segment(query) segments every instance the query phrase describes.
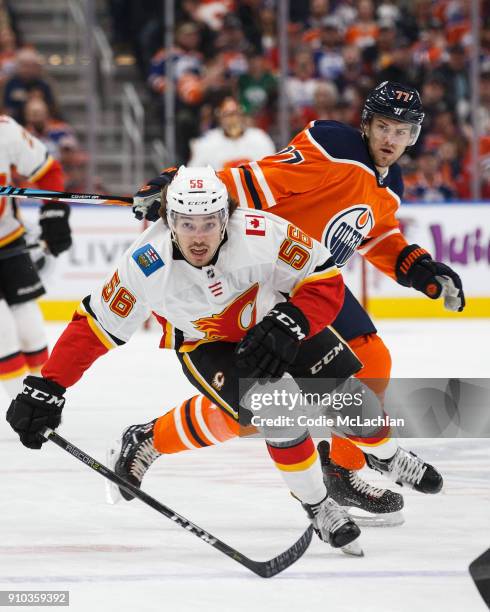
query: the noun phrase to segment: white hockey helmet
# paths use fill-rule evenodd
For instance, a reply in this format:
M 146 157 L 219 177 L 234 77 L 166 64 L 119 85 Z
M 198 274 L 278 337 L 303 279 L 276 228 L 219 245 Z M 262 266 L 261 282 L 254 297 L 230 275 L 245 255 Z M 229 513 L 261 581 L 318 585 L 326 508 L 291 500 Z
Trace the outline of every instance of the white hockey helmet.
M 221 230 L 223 235 L 228 219 L 228 211 L 229 201 L 227 189 L 223 182 L 218 177 L 210 165 L 203 167 L 188 168 L 182 165 L 168 187 L 166 195 L 166 202 L 167 220 L 170 228 L 175 237 L 175 224 L 179 215 L 185 216 L 218 214 L 221 225 Z

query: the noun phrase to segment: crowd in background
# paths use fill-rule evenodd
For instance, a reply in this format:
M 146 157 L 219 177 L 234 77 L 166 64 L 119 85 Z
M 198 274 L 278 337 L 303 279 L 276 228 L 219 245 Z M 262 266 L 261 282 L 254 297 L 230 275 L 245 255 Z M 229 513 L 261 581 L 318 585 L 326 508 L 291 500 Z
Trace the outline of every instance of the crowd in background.
M 291 118 L 291 136 L 313 119 L 333 119 L 359 127 L 363 98 L 373 86 L 384 80 L 394 80 L 417 87 L 422 95 L 426 116 L 420 140 L 402 159 L 406 178 L 405 199 L 428 201 L 466 199 L 471 197 L 471 142 L 469 58 L 472 52 L 471 0 L 380 0 L 292 0 L 290 4 L 289 39 L 289 74 L 285 83 Z M 280 147 L 286 144 L 278 142 L 278 9 L 275 0 L 184 0 L 178 3 L 175 47 L 172 52 L 177 98 L 177 128 L 180 160 L 185 162 L 191 155 L 191 142 L 216 125 L 215 110 L 224 98 L 231 95 L 239 102 L 250 124 L 266 130 Z M 131 0 L 111 0 L 115 46 L 123 48 L 129 44 L 157 104 L 162 108 L 169 54 L 162 46 L 163 3 L 141 0 L 136 8 Z M 482 135 L 480 146 L 483 159 L 482 197 L 490 198 L 490 11 L 486 1 L 482 0 L 481 14 L 486 17 L 481 26 L 481 97 L 480 120 Z
M 314 119 L 331 119 L 359 127 L 363 100 L 371 87 L 384 80 L 393 80 L 415 86 L 420 90 L 426 114 L 421 137 L 402 159 L 406 180 L 405 200 L 429 201 L 471 199 L 471 144 L 469 60 L 473 51 L 470 17 L 471 0 L 291 0 L 288 28 L 289 73 L 284 84 L 290 113 L 290 137 Z M 155 116 L 163 119 L 163 99 L 167 84 L 168 60 L 172 57 L 176 94 L 176 131 L 179 162 L 192 160 L 192 144 L 221 125 L 222 118 L 217 111 L 230 96 L 238 103 L 240 118 L 246 125 L 265 131 L 281 149 L 278 131 L 279 62 L 278 41 L 278 9 L 276 0 L 183 0 L 176 3 L 175 46 L 170 54 L 163 46 L 164 3 L 151 0 L 106 0 L 111 22 L 111 40 L 115 53 L 132 53 L 154 101 Z M 46 75 L 40 53 L 20 37 L 15 18 L 15 3 L 0 0 L 0 83 L 4 114 L 9 114 L 44 141 L 51 153 L 61 161 L 67 175 L 67 190 L 83 190 L 83 172 L 87 159 L 72 128 L 63 120 L 54 85 Z M 481 0 L 481 31 L 480 80 L 481 105 L 479 112 L 481 135 L 482 197 L 490 200 L 490 8 L 487 0 Z

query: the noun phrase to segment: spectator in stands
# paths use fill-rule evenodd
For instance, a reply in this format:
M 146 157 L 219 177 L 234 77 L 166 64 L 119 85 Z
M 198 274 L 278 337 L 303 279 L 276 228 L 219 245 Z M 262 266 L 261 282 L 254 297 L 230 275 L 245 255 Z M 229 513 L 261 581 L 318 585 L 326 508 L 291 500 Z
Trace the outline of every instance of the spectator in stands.
M 422 99 L 424 104 L 425 118 L 422 128 L 422 136 L 432 131 L 436 117 L 441 113 L 449 109 L 446 99 L 446 85 L 441 76 L 434 73 L 427 78 L 423 84 L 422 89 Z
M 379 71 L 375 76 L 375 82 L 381 82 L 387 80 L 404 83 L 417 88 L 420 88 L 420 74 L 417 66 L 413 63 L 411 53 L 411 46 L 409 41 L 403 37 L 397 37 L 396 47 L 393 51 L 391 63 L 386 67 Z M 425 109 L 425 98 L 422 96 L 424 104 Z
M 427 24 L 426 28 L 420 31 L 418 40 L 412 45 L 411 52 L 413 61 L 422 73 L 429 73 L 438 68 L 446 54 L 446 48 L 447 44 L 442 23 L 437 20 L 432 20 Z
M 314 93 L 313 106 L 304 108 L 302 113 L 297 113 L 292 119 L 295 131 L 300 131 L 307 124 L 311 121 L 318 120 L 338 120 L 337 107 L 339 96 L 336 85 L 332 82 L 318 80 L 316 86 Z
M 237 16 L 233 14 L 225 15 L 222 29 L 216 37 L 215 44 L 216 49 L 221 55 L 226 71 L 228 78 L 236 79 L 247 72 L 247 61 L 246 54 L 252 50 L 251 44 L 247 39 L 243 31 L 241 22 Z
M 397 30 L 393 21 L 385 21 L 379 23 L 379 33 L 376 41 L 372 44 L 365 47 L 362 52 L 363 70 L 372 76 L 389 67 L 393 62 L 395 51 L 397 44 Z
M 294 58 L 294 67 L 292 75 L 286 79 L 286 91 L 289 103 L 292 108 L 302 112 L 302 109 L 313 106 L 314 93 L 317 85 L 315 77 L 315 67 L 312 52 L 307 48 L 303 48 L 297 52 Z
M 15 70 L 17 47 L 16 37 L 14 31 L 9 26 L 5 26 L 0 29 L 0 85 L 3 85 L 6 81 L 12 75 Z
M 361 56 L 361 49 L 354 45 L 345 45 L 342 51 L 342 55 L 344 67 L 342 72 L 335 81 L 339 91 L 343 94 L 347 90 L 351 88 L 363 87 L 366 91 L 370 89 L 374 86 L 374 82 L 371 77 L 363 72 L 363 66 Z
M 256 160 L 274 153 L 276 148 L 269 136 L 263 131 L 254 127 L 248 127 L 243 110 L 233 98 L 226 98 L 221 105 L 218 112 L 219 127 L 211 130 L 193 142 L 191 148 L 191 157 L 187 166 L 204 166 L 209 164 L 216 170 Z
M 357 10 L 357 15 L 355 20 L 346 32 L 345 40 L 347 44 L 354 44 L 362 49 L 368 46 L 373 45 L 378 37 L 379 29 L 378 25 L 375 19 L 375 8 L 372 0 L 359 0 Z
M 60 156 L 59 147 L 62 140 L 68 136 L 75 137 L 73 129 L 66 123 L 53 118 L 45 101 L 39 97 L 28 99 L 24 108 L 25 124 L 25 128 L 45 144 L 50 154 L 58 160 Z
M 405 183 L 404 199 L 407 201 L 418 201 L 428 203 L 450 201 L 456 198 L 456 189 L 449 176 L 443 175 L 441 162 L 435 150 L 424 150 L 417 159 L 417 170 L 414 174 L 406 176 Z
M 239 77 L 238 86 L 239 101 L 245 112 L 254 119 L 255 124 L 258 125 L 264 129 L 270 125 L 272 121 L 271 113 L 274 108 L 277 92 L 277 80 L 270 70 L 263 55 L 256 52 L 253 52 L 248 55 L 248 68 L 247 72 Z
M 330 17 L 324 20 L 323 24 L 319 31 L 319 46 L 314 53 L 314 58 L 316 69 L 316 73 L 321 79 L 335 80 L 339 78 L 344 70 L 344 59 L 342 54 L 343 34 L 343 29 L 338 18 Z
M 52 88 L 43 73 L 42 59 L 39 53 L 33 49 L 29 48 L 25 48 L 18 51 L 16 55 L 16 65 L 15 70 L 11 78 L 5 83 L 4 98 L 4 107 L 7 113 L 19 122 L 24 124 L 24 105 L 29 98 L 36 97 L 40 97 L 45 101 L 53 115 L 57 115 L 56 108 L 55 97 Z
M 442 79 L 446 85 L 446 98 L 451 109 L 456 110 L 459 117 L 463 118 L 467 115 L 469 108 L 470 91 L 469 72 L 465 49 L 460 45 L 453 45 L 449 50 L 448 59 L 438 68 L 437 73 Z

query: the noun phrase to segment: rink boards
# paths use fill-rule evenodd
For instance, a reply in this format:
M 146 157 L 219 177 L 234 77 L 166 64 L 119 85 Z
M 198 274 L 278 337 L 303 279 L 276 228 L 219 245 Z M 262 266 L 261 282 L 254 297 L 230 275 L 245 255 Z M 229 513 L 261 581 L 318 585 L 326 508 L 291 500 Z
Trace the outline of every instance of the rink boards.
M 420 294 L 400 286 L 368 264 L 365 273 L 369 311 L 374 317 L 385 318 L 430 317 L 490 317 L 490 203 L 483 203 L 419 204 L 402 205 L 398 215 L 402 229 L 409 242 L 419 244 L 428 250 L 434 258 L 451 266 L 462 277 L 467 298 L 467 307 L 463 313 L 453 314 L 444 310 L 440 301 L 432 301 Z M 119 258 L 143 229 L 143 223 L 136 222 L 127 208 L 76 205 L 72 206 L 71 223 L 73 231 L 73 246 L 69 253 L 63 254 L 55 260 L 51 258 L 44 280 L 48 292 L 41 302 L 47 320 L 68 320 L 80 300 L 103 281 Z M 356 254 L 342 270 L 347 284 L 357 296 L 361 296 L 363 277 L 361 258 Z M 23 204 L 22 215 L 26 223 L 36 227 L 38 213 L 35 204 Z

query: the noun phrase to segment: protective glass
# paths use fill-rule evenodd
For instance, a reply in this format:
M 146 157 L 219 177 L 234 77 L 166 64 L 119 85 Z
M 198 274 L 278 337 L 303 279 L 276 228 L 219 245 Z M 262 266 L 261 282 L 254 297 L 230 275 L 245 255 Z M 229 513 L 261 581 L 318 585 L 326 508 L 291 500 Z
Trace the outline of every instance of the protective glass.
M 169 226 L 174 234 L 185 235 L 198 235 L 209 236 L 218 233 L 222 233 L 226 225 L 228 217 L 228 211 L 223 209 L 218 212 L 206 215 L 193 215 L 185 214 L 174 211 L 170 211 L 168 217 Z

